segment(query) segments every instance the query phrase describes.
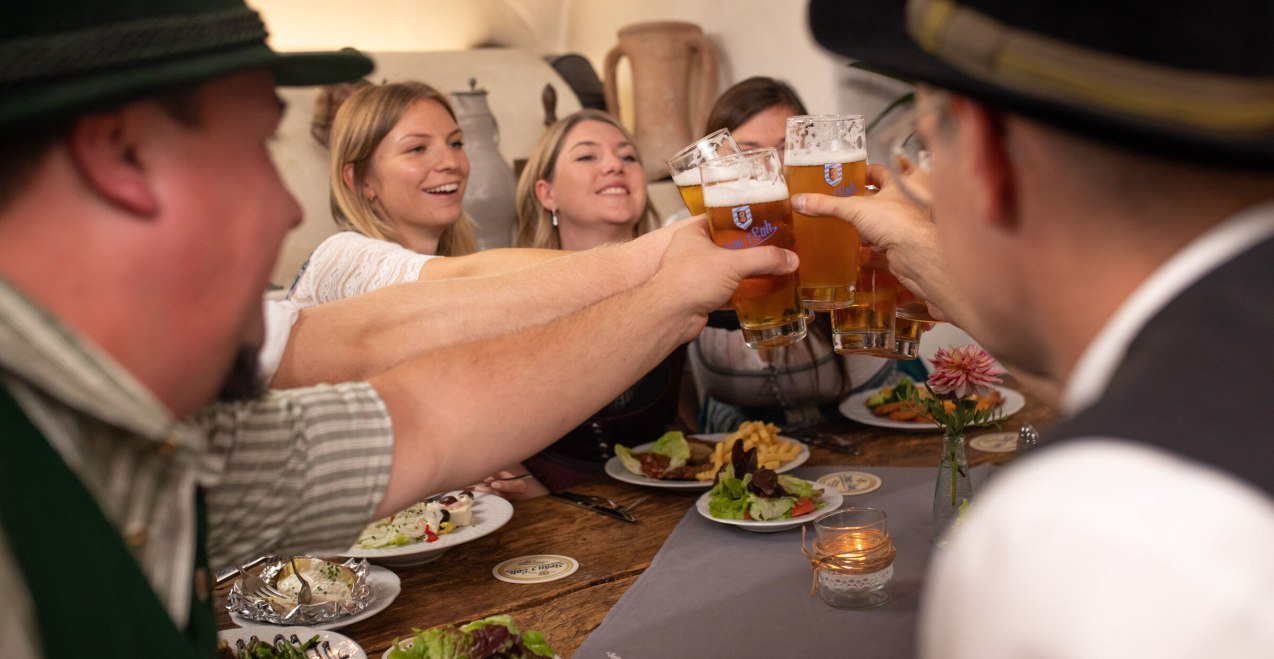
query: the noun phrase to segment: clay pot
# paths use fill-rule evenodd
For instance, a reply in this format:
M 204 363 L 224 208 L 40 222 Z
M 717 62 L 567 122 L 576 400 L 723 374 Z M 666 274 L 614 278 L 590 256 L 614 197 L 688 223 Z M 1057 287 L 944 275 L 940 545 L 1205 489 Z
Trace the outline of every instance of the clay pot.
M 473 88 L 471 81 L 471 90 L 451 93 L 459 125 L 464 133 L 466 154 L 470 162 L 470 172 L 463 203 L 465 211 L 477 222 L 477 236 L 480 249 L 511 246 L 516 213 L 516 180 L 512 170 L 498 149 L 498 127 L 487 103 L 487 91 Z
M 633 97 L 632 132 L 643 159 L 647 180 L 653 181 L 669 177 L 665 160 L 699 136 L 717 92 L 717 60 L 714 48 L 698 25 L 682 22 L 651 22 L 627 26 L 618 32 L 619 43 L 606 55 L 603 70 L 607 111 L 618 118 L 619 108 L 616 84 L 616 70 L 621 59 L 627 57 L 632 71 Z

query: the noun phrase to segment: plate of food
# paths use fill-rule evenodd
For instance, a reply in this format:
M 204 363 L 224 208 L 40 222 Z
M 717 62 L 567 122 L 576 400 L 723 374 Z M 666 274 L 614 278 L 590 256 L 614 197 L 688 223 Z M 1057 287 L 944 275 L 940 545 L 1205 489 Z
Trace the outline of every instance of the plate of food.
M 426 630 L 416 630 L 413 636 L 395 640 L 389 649 L 382 655 L 382 659 L 420 659 L 436 657 L 471 656 L 502 656 L 551 659 L 557 656 L 539 631 L 521 631 L 515 622 L 509 615 L 495 615 L 458 626 L 449 624 L 437 626 Z
M 857 393 L 845 399 L 839 406 L 841 413 L 854 421 L 878 427 L 922 431 L 929 430 L 936 431 L 940 428 L 906 400 L 908 389 L 915 389 L 923 396 L 929 396 L 927 389 L 907 378 L 903 378 L 896 383 L 877 390 Z M 988 395 L 975 397 L 979 406 L 989 409 L 998 409 L 998 413 L 989 423 L 1005 419 L 1019 411 L 1025 406 L 1025 399 L 1021 393 L 1006 387 L 994 386 Z
M 823 513 L 838 509 L 844 498 L 835 488 L 773 471 L 757 465 L 755 449 L 744 450 L 736 443 L 731 456 L 731 463 L 725 466 L 712 490 L 700 497 L 696 503 L 696 510 L 705 518 L 718 523 L 737 526 L 752 532 L 776 532 L 794 528 L 814 519 Z
M 657 441 L 629 448 L 616 445 L 616 455 L 606 462 L 604 469 L 609 476 L 626 483 L 669 489 L 704 489 L 712 486 L 715 474 L 728 462 L 734 445 L 741 442 L 743 449 L 757 449 L 758 463 L 780 473 L 794 469 L 809 459 L 809 448 L 802 443 L 780 435 L 778 426 L 758 421 L 746 421 L 735 432 L 693 435 L 688 437 L 679 432 L 668 432 Z
M 301 587 L 286 559 L 268 559 L 260 578 L 280 592 L 283 597 L 261 598 L 245 592 L 242 580 L 235 581 L 227 598 L 227 608 L 232 622 L 241 627 L 268 625 L 302 625 L 314 630 L 337 629 L 373 616 L 388 607 L 401 592 L 401 582 L 398 576 L 386 568 L 369 564 L 364 559 L 349 559 L 342 564 L 313 557 L 295 557 L 302 576 L 311 587 L 311 604 L 298 606 L 295 598 Z
M 298 656 L 312 656 L 325 650 L 329 656 L 351 659 L 367 659 L 366 653 L 355 641 L 339 633 L 307 627 L 252 626 L 218 631 L 219 659 L 252 659 L 277 657 L 281 659 Z M 282 644 L 289 644 L 294 653 L 290 654 Z
M 351 548 L 342 553 L 346 556 L 363 558 L 388 565 L 403 566 L 423 564 L 436 559 L 446 550 L 492 533 L 507 523 L 512 517 L 513 507 L 507 500 L 497 495 L 462 490 L 433 497 L 388 517 L 372 522 L 364 530 Z

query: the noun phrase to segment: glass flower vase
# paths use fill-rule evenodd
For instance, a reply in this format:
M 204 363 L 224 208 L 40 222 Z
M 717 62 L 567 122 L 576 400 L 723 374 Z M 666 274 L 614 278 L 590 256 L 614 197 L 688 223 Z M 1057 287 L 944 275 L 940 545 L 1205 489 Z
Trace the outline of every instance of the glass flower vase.
M 944 435 L 942 455 L 936 479 L 933 506 L 933 542 L 940 547 L 944 545 L 946 532 L 956 523 L 964 508 L 972 498 L 972 486 L 965 451 L 965 440 L 962 433 Z

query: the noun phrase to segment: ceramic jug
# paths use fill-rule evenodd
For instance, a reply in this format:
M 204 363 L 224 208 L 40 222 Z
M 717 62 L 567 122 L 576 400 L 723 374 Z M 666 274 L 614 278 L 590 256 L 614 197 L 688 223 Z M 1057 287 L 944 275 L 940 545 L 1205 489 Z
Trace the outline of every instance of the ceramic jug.
M 633 102 L 632 132 L 643 159 L 647 180 L 653 181 L 668 177 L 666 160 L 701 134 L 717 91 L 717 60 L 714 48 L 698 25 L 682 22 L 653 22 L 630 25 L 618 31 L 619 42 L 606 56 L 603 69 L 606 106 L 611 115 L 620 116 L 615 72 L 622 58 L 628 58 L 632 72 Z
M 464 209 L 476 221 L 479 250 L 511 246 L 516 214 L 515 196 L 516 181 L 512 170 L 498 149 L 498 127 L 487 103 L 487 90 L 476 88 L 476 80 L 470 80 L 470 90 L 453 92 L 452 97 L 458 123 L 464 133 L 465 151 L 470 161 L 470 173 L 463 201 Z

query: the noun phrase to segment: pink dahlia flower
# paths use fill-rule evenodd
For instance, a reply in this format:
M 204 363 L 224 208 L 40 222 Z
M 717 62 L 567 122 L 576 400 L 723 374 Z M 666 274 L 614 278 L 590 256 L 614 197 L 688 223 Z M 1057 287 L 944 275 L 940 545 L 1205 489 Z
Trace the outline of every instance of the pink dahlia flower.
M 985 351 L 974 345 L 937 350 L 933 358 L 934 369 L 928 379 L 929 386 L 935 394 L 957 398 L 963 398 L 976 394 L 986 393 L 992 384 L 1000 383 L 1002 371 L 996 368 L 993 358 Z

